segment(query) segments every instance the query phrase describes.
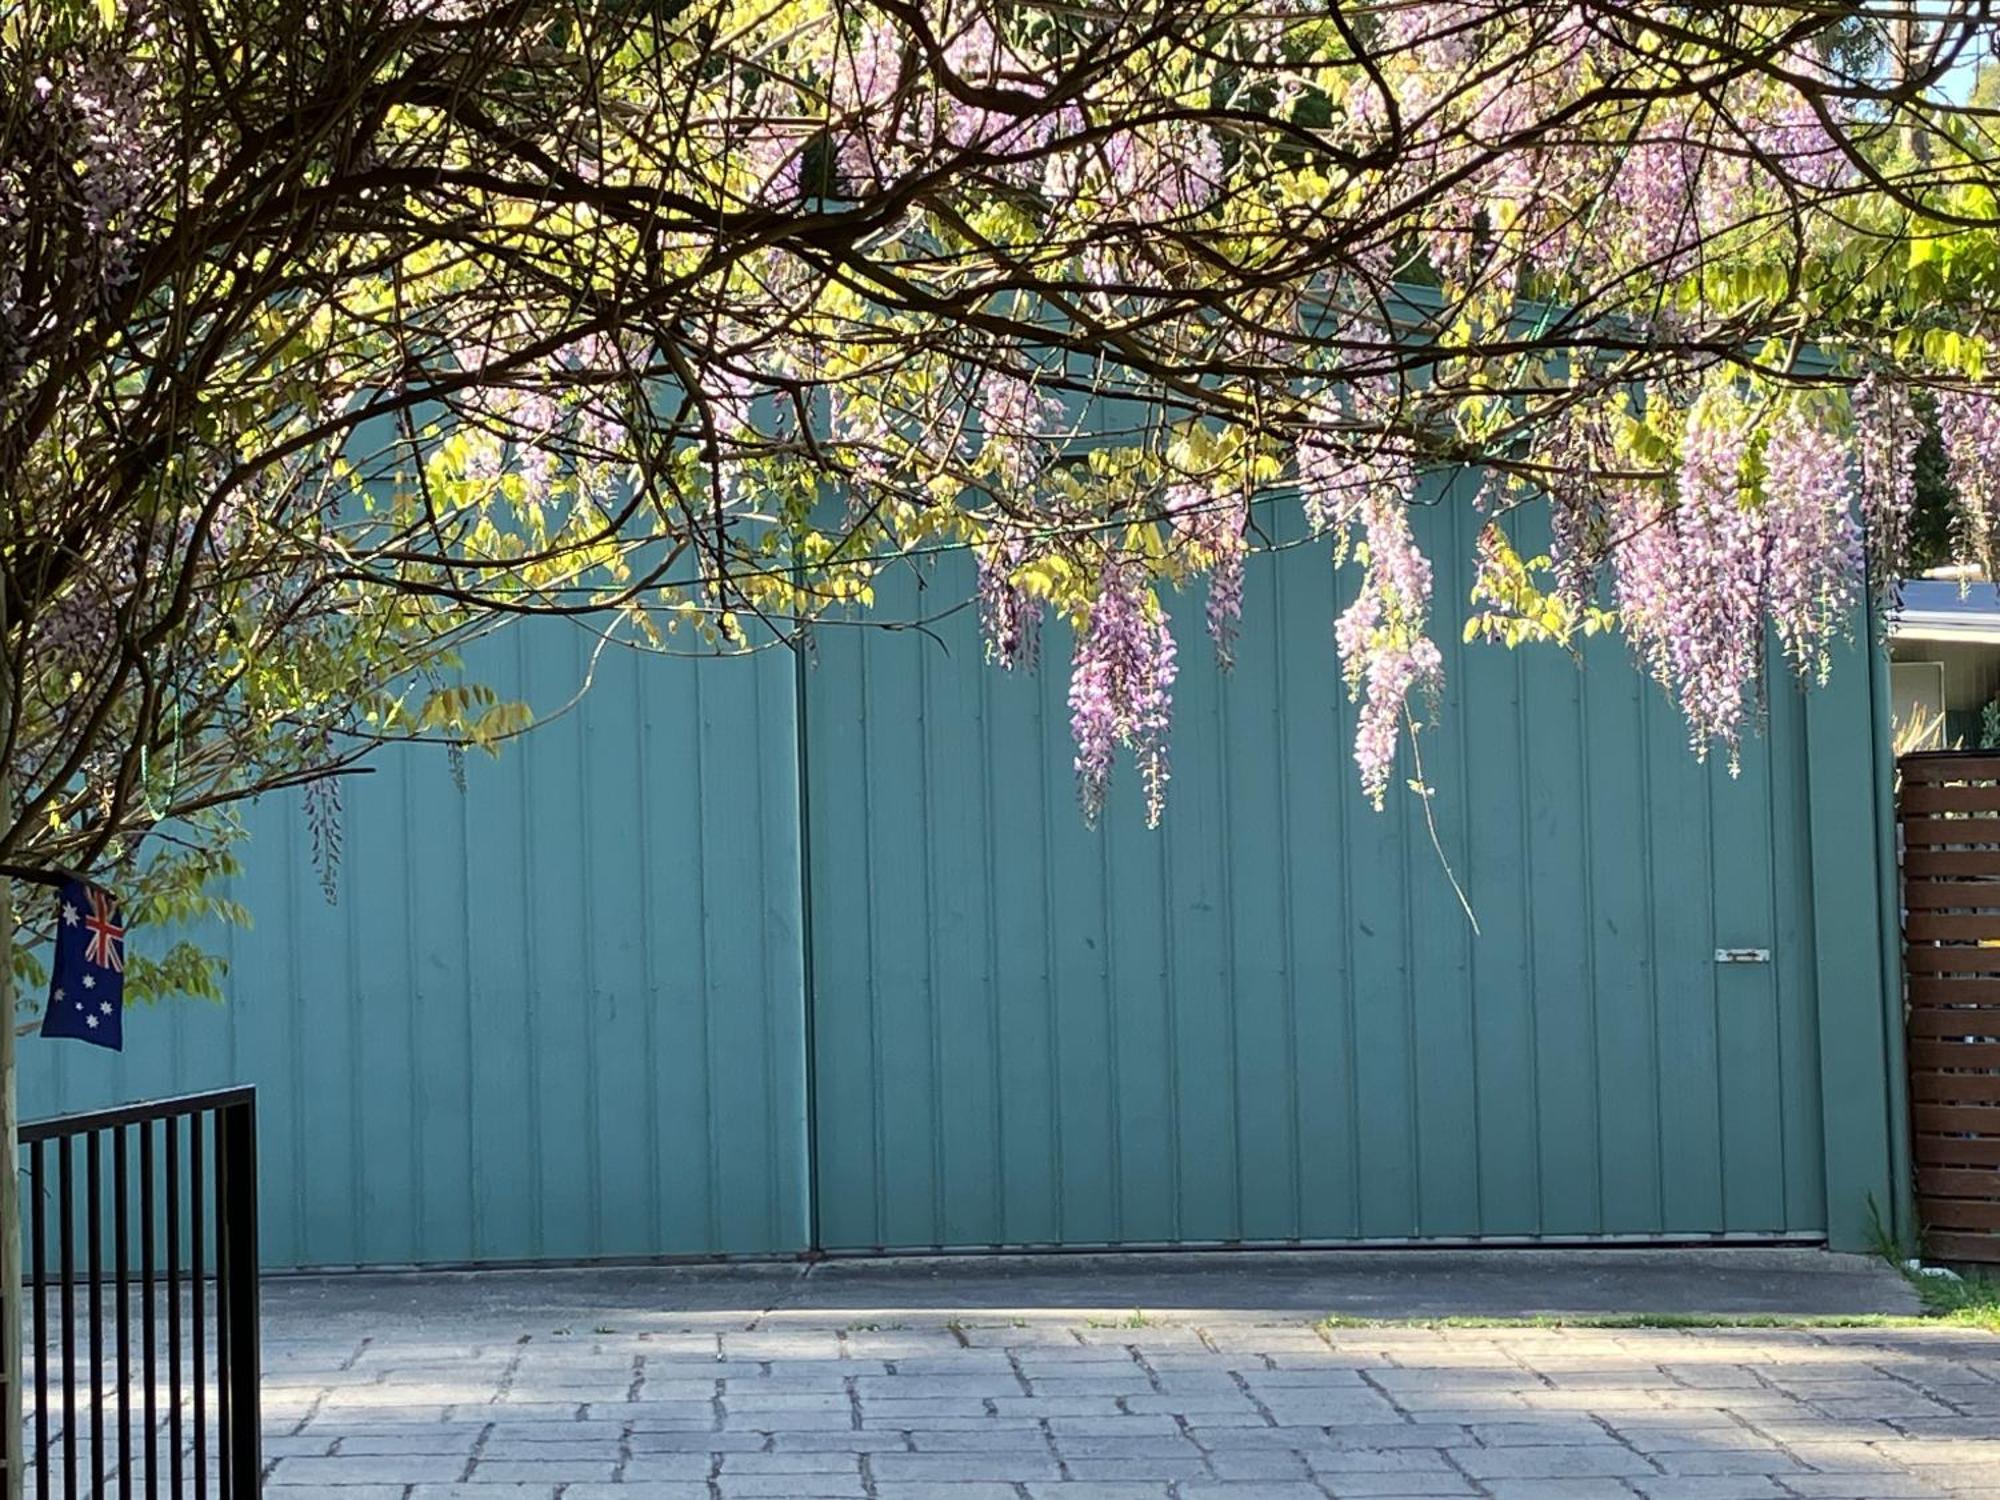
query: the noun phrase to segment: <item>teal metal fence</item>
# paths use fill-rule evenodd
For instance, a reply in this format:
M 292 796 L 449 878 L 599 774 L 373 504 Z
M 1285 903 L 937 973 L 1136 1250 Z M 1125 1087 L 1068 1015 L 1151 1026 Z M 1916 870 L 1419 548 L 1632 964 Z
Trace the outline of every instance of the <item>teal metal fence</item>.
M 622 1255 L 748 1253 L 797 1248 L 807 1240 L 796 795 L 790 664 L 782 655 L 698 664 L 609 652 L 581 704 L 496 760 L 470 755 L 461 793 L 442 753 L 402 749 L 346 785 L 338 905 L 321 896 L 297 803 L 279 798 L 255 809 L 240 895 L 256 912 L 253 930 L 221 934 L 231 965 L 228 1004 L 181 1003 L 132 1013 L 123 1056 L 28 1039 L 21 1045 L 24 1117 L 249 1081 L 260 1088 L 264 1251 L 269 1265 L 447 1262 Z M 589 637 L 563 626 L 513 631 L 477 664 L 487 680 L 551 713 L 581 682 Z
M 30 1114 L 244 1081 L 264 1099 L 265 1258 L 276 1266 L 1018 1245 L 1706 1236 L 1866 1239 L 1869 1202 L 1896 1203 L 1883 915 L 1885 771 L 1872 652 L 1857 643 L 1810 698 L 1778 679 L 1739 776 L 1692 760 L 1676 712 L 1615 642 L 1592 644 L 1581 671 L 1559 652 L 1460 645 L 1452 609 L 1477 524 L 1457 502 L 1420 518 L 1441 582 L 1447 694 L 1420 738 L 1431 795 L 1371 810 L 1357 793 L 1330 626 L 1351 588 L 1315 545 L 1255 558 L 1236 671 L 1219 676 L 1200 632 L 1199 595 L 1173 600 L 1183 650 L 1166 826 L 1148 833 L 1129 773 L 1095 833 L 1079 821 L 1068 768 L 1065 630 L 1051 629 L 1037 676 L 983 666 L 962 558 L 884 580 L 881 613 L 942 616 L 923 632 L 821 627 L 808 667 L 780 649 L 749 661 L 664 661 L 611 652 L 583 703 L 455 786 L 442 755 L 397 751 L 349 789 L 340 905 L 322 902 L 295 807 L 260 808 L 244 890 L 259 925 L 230 938 L 231 1002 L 134 1016 L 125 1057 L 26 1043 L 23 1105 Z M 581 679 L 587 638 L 567 625 L 518 629 L 483 663 L 488 679 L 547 713 Z M 1767 951 L 1769 962 L 1717 963 L 1721 948 Z M 1446 870 L 1462 884 L 1483 930 L 1475 937 Z

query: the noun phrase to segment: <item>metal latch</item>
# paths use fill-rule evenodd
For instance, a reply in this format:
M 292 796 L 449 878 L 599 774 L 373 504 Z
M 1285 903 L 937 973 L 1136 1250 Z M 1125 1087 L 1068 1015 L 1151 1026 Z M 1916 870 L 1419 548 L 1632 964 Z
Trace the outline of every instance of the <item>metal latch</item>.
M 1757 964 L 1770 962 L 1771 954 L 1769 949 L 1761 948 L 1717 948 L 1714 953 L 1714 961 L 1719 964 Z

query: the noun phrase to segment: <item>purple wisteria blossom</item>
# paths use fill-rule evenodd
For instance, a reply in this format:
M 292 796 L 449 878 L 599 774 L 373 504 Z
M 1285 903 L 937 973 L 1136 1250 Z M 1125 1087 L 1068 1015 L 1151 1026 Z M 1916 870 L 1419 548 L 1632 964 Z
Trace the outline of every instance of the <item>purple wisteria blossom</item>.
M 1906 386 L 1882 379 L 1872 372 L 1856 387 L 1852 400 L 1862 513 L 1878 588 L 1894 580 L 1906 546 L 1910 520 L 1915 507 L 1915 454 L 1922 430 Z
M 1862 565 L 1860 533 L 1855 515 L 1855 469 L 1847 444 L 1836 434 L 1794 412 L 1786 412 L 1774 424 L 1765 449 L 1765 491 L 1766 595 L 1764 604 L 1787 657 L 1797 672 L 1827 678 L 1830 646 L 1844 628 L 1857 597 Z
M 1433 582 L 1431 564 L 1416 542 L 1408 520 L 1418 475 L 1408 454 L 1379 448 L 1349 457 L 1316 436 L 1301 443 L 1297 459 L 1303 509 L 1314 529 L 1334 532 L 1343 553 L 1358 530 L 1363 576 L 1360 592 L 1335 625 L 1336 645 L 1351 697 L 1360 704 L 1353 752 L 1365 794 L 1380 807 L 1393 773 L 1402 720 L 1412 691 L 1436 692 L 1442 681 L 1442 656 L 1426 632 Z
M 1969 552 L 1992 568 L 1996 541 L 2000 539 L 2000 398 L 1985 390 L 1940 390 L 1936 397 L 1938 419 L 1950 476 L 1958 498 L 1957 512 L 1962 531 L 1962 540 Z
M 1166 502 L 1172 545 L 1186 550 L 1193 565 L 1205 572 L 1207 585 L 1206 620 L 1219 665 L 1226 670 L 1233 665 L 1233 650 L 1242 612 L 1245 561 L 1249 547 L 1245 532 L 1248 519 L 1248 499 L 1239 492 L 1216 496 L 1195 485 L 1181 483 L 1168 487 Z
M 1063 406 L 1059 398 L 1025 379 L 1010 374 L 990 373 L 981 380 L 976 405 L 982 440 L 982 455 L 1003 487 L 1017 492 L 1030 487 L 1051 460 L 1062 431 Z
M 1117 749 L 1133 750 L 1145 783 L 1148 826 L 1158 826 L 1168 778 L 1167 741 L 1177 654 L 1167 615 L 1150 590 L 1143 561 L 1113 554 L 1104 564 L 1095 601 L 1077 638 L 1068 695 L 1081 803 L 1086 820 L 1094 824 L 1102 809 Z
M 1395 484 L 1375 484 L 1366 489 L 1360 517 L 1364 537 L 1362 590 L 1337 623 L 1334 637 L 1352 697 L 1360 704 L 1353 751 L 1365 795 L 1380 808 L 1392 775 L 1401 722 L 1412 690 L 1436 691 L 1442 680 L 1442 657 L 1425 630 L 1432 585 L 1432 569 L 1409 529 L 1409 491 Z
M 1757 680 L 1761 668 L 1764 625 L 1764 542 L 1762 509 L 1743 503 L 1742 474 L 1749 438 L 1747 425 L 1725 401 L 1703 399 L 1689 415 L 1683 437 L 1679 473 L 1673 499 L 1648 486 L 1628 495 L 1617 522 L 1621 535 L 1615 554 L 1619 601 L 1626 628 L 1643 660 L 1678 699 L 1688 722 L 1692 747 L 1704 759 L 1712 743 L 1724 744 L 1734 765 L 1740 738 L 1746 688 Z
M 988 660 L 1008 669 L 1034 669 L 1039 659 L 1039 635 L 1043 609 L 1041 601 L 1014 582 L 1014 572 L 1028 560 L 1028 546 L 1016 535 L 976 548 L 979 611 Z

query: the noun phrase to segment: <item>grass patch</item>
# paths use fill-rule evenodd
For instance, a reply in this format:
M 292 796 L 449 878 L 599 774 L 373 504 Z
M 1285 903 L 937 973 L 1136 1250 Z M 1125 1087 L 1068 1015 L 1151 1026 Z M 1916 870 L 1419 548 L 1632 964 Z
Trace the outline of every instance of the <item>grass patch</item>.
M 1980 1270 L 1964 1276 L 1924 1274 L 1918 1249 L 1914 1244 L 1900 1243 L 1887 1227 L 1872 1193 L 1866 1202 L 1876 1252 L 1902 1274 L 1916 1292 L 1929 1320 L 2000 1333 L 2000 1282 Z
M 2000 1334 L 2000 1283 L 1983 1272 L 1957 1279 L 1906 1273 L 1931 1319 Z
M 1086 1326 L 1095 1329 L 1138 1329 L 1152 1326 L 1152 1321 L 1143 1310 L 1134 1309 L 1129 1316 L 1113 1319 L 1102 1319 L 1094 1317 L 1086 1319 Z
M 1598 1330 L 1687 1329 L 1732 1329 L 1901 1328 L 1923 1326 L 1936 1321 L 1935 1317 L 1867 1314 L 1837 1315 L 1659 1313 L 1512 1316 L 1459 1316 L 1436 1318 L 1367 1318 L 1336 1314 L 1323 1318 L 1317 1326 L 1329 1331 L 1376 1328 L 1461 1329 L 1594 1329 Z

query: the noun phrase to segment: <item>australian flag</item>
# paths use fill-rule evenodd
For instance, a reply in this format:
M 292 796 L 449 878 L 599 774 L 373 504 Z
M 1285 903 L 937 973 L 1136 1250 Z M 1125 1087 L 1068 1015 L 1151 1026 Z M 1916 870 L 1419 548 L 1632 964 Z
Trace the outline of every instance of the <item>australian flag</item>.
M 48 1011 L 41 1032 L 44 1037 L 70 1037 L 122 1051 L 122 1028 L 125 930 L 121 910 L 114 895 L 82 880 L 69 879 L 59 888 L 54 959 Z

